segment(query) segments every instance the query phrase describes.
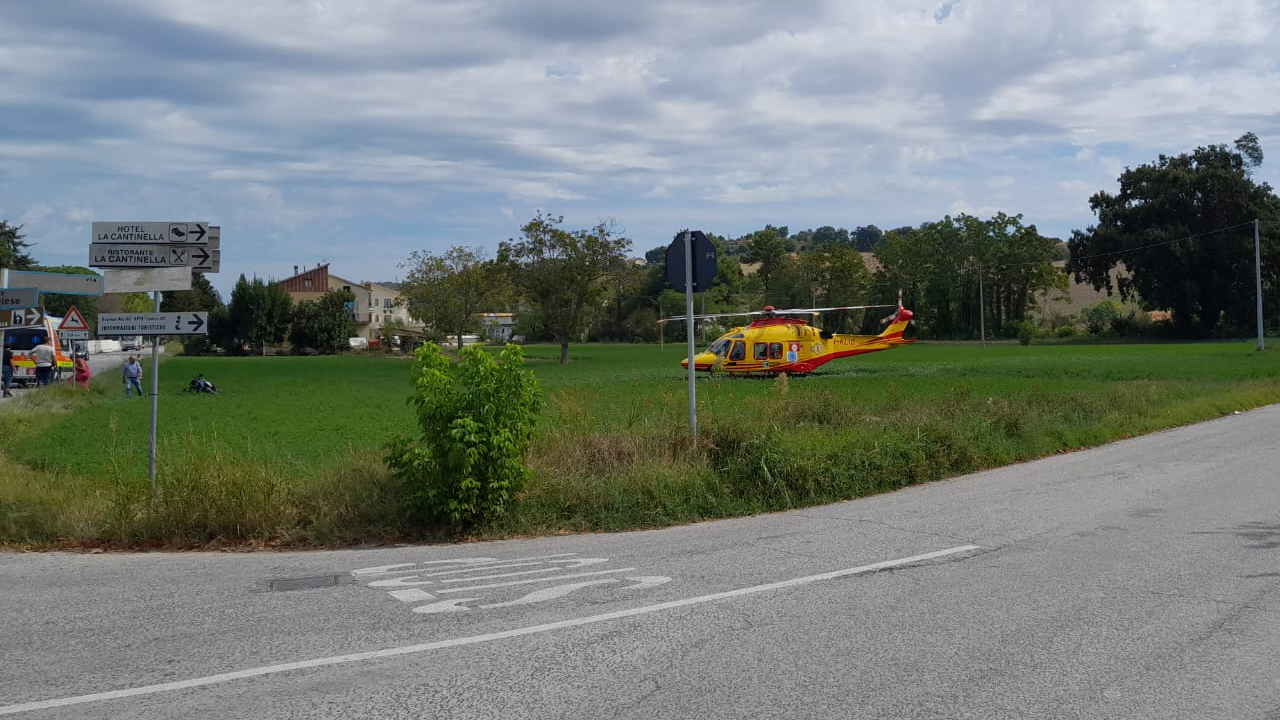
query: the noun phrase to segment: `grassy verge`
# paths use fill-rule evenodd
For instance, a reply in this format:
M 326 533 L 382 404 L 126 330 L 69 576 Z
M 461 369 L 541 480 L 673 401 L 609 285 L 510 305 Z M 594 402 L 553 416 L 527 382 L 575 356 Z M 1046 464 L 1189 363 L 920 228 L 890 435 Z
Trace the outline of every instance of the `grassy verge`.
M 543 382 L 548 402 L 529 461 L 535 476 L 511 513 L 476 531 L 483 537 L 579 530 L 617 530 L 755 513 L 851 498 L 1096 444 L 1280 401 L 1280 352 L 1258 352 L 1245 342 L 1220 344 L 1017 346 L 918 345 L 830 365 L 814 377 L 770 379 L 704 378 L 698 382 L 699 444 L 689 438 L 686 381 L 678 365 L 684 346 L 576 346 L 566 367 L 554 362 L 559 348 L 529 347 L 529 363 Z M 12 546 L 204 546 L 228 543 L 314 545 L 442 538 L 403 514 L 400 489 L 381 465 L 381 444 L 390 434 L 416 431 L 408 398 L 408 361 L 374 355 L 323 358 L 169 358 L 162 366 L 156 495 L 151 495 L 147 477 L 149 402 L 125 396 L 112 377 L 95 378 L 89 395 L 66 388 L 45 389 L 0 407 L 0 542 Z M 218 396 L 191 396 L 178 391 L 198 371 L 224 388 Z

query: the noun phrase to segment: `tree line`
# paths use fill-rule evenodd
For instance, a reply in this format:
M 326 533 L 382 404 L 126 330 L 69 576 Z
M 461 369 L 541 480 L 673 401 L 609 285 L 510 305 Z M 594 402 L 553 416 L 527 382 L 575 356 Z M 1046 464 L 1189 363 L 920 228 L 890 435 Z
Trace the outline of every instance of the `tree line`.
M 1275 331 L 1280 302 L 1274 291 L 1280 272 L 1280 202 L 1269 185 L 1252 177 L 1264 157 L 1256 135 L 1247 132 L 1232 145 L 1213 145 L 1123 171 L 1117 195 L 1099 191 L 1089 201 L 1099 223 L 1074 233 L 1067 243 L 1043 235 L 1019 215 L 1000 213 L 985 219 L 965 214 L 883 232 L 873 224 L 849 230 L 827 226 L 795 233 L 773 224 L 735 239 L 707 232 L 719 253 L 717 276 L 709 289 L 698 295 L 699 314 L 756 310 L 764 306 L 815 307 L 892 302 L 899 292 L 916 314 L 916 333 L 929 338 L 1027 337 L 1049 330 L 1061 321 L 1038 312 L 1037 300 L 1065 293 L 1072 278 L 1144 309 L 1169 311 L 1164 336 L 1184 338 L 1247 334 L 1255 319 L 1253 220 L 1257 219 L 1265 313 Z M 684 325 L 661 322 L 685 313 L 685 297 L 665 283 L 665 244 L 646 251 L 644 264 L 625 259 L 631 244 L 610 222 L 577 232 L 560 228 L 562 218 L 539 213 L 522 228 L 523 238 L 505 241 L 491 260 L 475 248 L 454 247 L 442 255 L 415 252 L 406 265 L 410 275 L 402 290 L 413 316 L 458 335 L 478 328 L 480 309 L 515 311 L 518 332 L 530 340 L 559 342 L 564 362 L 570 341 L 651 341 L 662 337 L 683 340 Z M 1150 325 L 1120 316 L 1116 303 L 1108 301 L 1081 310 L 1078 320 L 1089 332 Z M 874 331 L 875 318 L 850 312 L 823 318 L 823 325 L 835 331 Z M 715 324 L 704 331 L 713 336 L 725 327 Z
M 916 311 L 916 334 L 930 338 L 1012 337 L 1040 331 L 1057 322 L 1036 313 L 1037 299 L 1066 291 L 1071 277 L 1147 310 L 1169 310 L 1168 337 L 1189 338 L 1247 334 L 1254 321 L 1253 219 L 1258 219 L 1265 312 L 1274 331 L 1280 303 L 1274 292 L 1280 272 L 1280 202 L 1270 186 L 1252 177 L 1264 158 L 1257 136 L 1247 132 L 1231 145 L 1210 145 L 1123 171 L 1116 194 L 1100 191 L 1089 199 L 1098 223 L 1073 232 L 1067 243 L 1043 235 L 1020 215 L 1000 213 L 985 219 L 964 214 L 886 231 L 870 225 L 847 229 L 828 226 L 791 233 L 787 227 L 770 225 L 737 238 L 707 232 L 718 251 L 718 270 L 711 287 L 696 298 L 698 313 L 750 311 L 765 307 L 816 307 L 893 302 L 901 291 L 904 304 Z M 483 313 L 509 311 L 517 318 L 516 332 L 527 340 L 558 343 L 564 363 L 574 342 L 683 340 L 684 324 L 664 321 L 685 314 L 685 297 L 665 282 L 665 243 L 643 253 L 646 263 L 628 259 L 633 243 L 612 220 L 584 229 L 565 229 L 562 217 L 540 211 L 490 257 L 480 248 L 455 246 L 442 253 L 415 251 L 408 256 L 401 296 L 411 316 L 425 323 L 436 339 L 481 331 Z M 229 352 L 260 352 L 287 339 L 299 351 L 336 352 L 354 331 L 345 290 L 295 307 L 279 285 L 241 276 L 226 306 L 200 274 L 190 291 L 166 293 L 162 310 L 206 310 L 211 313 L 209 342 Z M 35 265 L 17 228 L 0 221 L 0 266 L 20 268 Z M 876 318 L 852 312 L 822 318 L 823 326 L 836 331 L 875 331 Z M 1082 312 L 1081 322 L 1092 327 L 1111 307 Z M 700 331 L 714 337 L 724 326 L 702 325 Z M 123 302 L 150 302 L 143 294 Z M 66 272 L 91 272 L 84 268 L 58 268 Z

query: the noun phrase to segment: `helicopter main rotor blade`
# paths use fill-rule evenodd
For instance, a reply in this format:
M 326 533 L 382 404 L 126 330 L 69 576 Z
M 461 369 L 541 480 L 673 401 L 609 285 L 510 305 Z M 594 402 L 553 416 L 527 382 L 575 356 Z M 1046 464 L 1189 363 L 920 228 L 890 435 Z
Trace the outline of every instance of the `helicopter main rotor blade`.
M 864 305 L 799 309 L 787 309 L 775 310 L 773 314 L 816 314 L 826 312 L 867 309 L 897 307 L 896 305 L 880 304 L 873 305 Z
M 820 308 L 786 309 L 768 311 L 764 310 L 719 313 L 694 315 L 692 319 L 697 320 L 730 317 L 740 317 L 814 314 L 837 311 L 898 307 L 897 305 L 885 304 L 875 304 L 873 305 L 863 305 Z M 679 315 L 660 319 L 659 323 L 687 320 L 687 315 Z
M 693 319 L 697 320 L 728 317 L 734 317 L 755 316 L 764 315 L 765 311 L 746 311 L 742 312 L 735 312 L 694 315 Z M 683 321 L 687 319 L 688 315 L 679 315 L 677 316 L 671 316 L 658 320 L 657 322 Z

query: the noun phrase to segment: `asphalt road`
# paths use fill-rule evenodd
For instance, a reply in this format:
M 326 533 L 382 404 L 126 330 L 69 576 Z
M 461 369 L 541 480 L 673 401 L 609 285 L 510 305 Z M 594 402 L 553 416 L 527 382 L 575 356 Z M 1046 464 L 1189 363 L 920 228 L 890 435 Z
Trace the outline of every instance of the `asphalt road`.
M 279 553 L 0 554 L 0 716 L 43 718 L 1083 718 L 1280 719 L 1280 405 L 1150 436 L 857 501 L 786 513 L 645 532 L 569 536 L 458 545 Z

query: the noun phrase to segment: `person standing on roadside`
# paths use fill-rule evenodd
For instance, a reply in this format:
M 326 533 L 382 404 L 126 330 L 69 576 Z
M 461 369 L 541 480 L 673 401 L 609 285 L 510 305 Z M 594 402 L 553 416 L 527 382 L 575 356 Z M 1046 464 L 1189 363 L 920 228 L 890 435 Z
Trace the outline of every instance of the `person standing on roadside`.
M 45 337 L 36 337 L 37 344 L 32 351 L 31 355 L 35 362 L 37 386 L 47 386 L 51 384 L 53 374 L 56 362 L 56 351 Z
M 12 344 L 12 338 L 6 337 L 3 349 L 2 380 L 1 384 L 3 391 L 3 397 L 13 397 L 11 389 L 14 370 Z
M 127 360 L 123 366 L 123 377 L 126 388 L 126 396 L 130 396 L 133 389 L 137 390 L 139 397 L 143 396 L 141 384 L 142 368 L 136 356 L 131 355 Z
M 74 382 L 87 391 L 89 388 L 89 383 L 91 375 L 91 370 L 86 355 L 82 352 L 77 352 L 74 364 Z

